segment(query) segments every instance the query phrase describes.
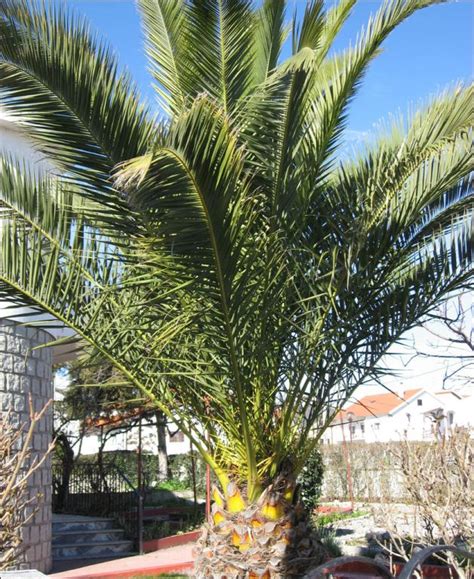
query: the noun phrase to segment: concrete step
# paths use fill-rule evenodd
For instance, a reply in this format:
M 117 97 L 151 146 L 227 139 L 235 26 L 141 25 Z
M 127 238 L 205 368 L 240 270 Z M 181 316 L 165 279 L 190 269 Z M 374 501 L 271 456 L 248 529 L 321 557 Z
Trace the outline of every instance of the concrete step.
M 50 574 L 54 574 L 63 573 L 68 571 L 75 570 L 74 576 L 78 573 L 80 573 L 82 568 L 85 566 L 89 567 L 90 565 L 107 564 L 107 566 L 111 565 L 116 561 L 125 560 L 129 557 L 136 557 L 137 553 L 128 553 L 118 556 L 108 557 L 100 557 L 92 559 L 88 558 L 84 559 L 68 559 L 54 560 L 52 569 Z
M 114 521 L 112 518 L 90 517 L 73 516 L 69 517 L 62 517 L 61 520 L 55 520 L 53 516 L 52 528 L 53 534 L 59 534 L 70 531 L 87 531 L 96 530 L 113 529 L 114 525 Z
M 60 532 L 56 532 L 53 534 L 52 543 L 53 545 L 76 544 L 87 543 L 106 542 L 111 541 L 113 542 L 122 540 L 124 535 L 124 529 L 90 529 L 88 530 L 69 530 Z
M 133 543 L 127 540 L 119 540 L 117 541 L 108 541 L 86 542 L 63 544 L 56 544 L 52 546 L 52 554 L 53 560 L 89 559 L 122 557 L 132 553 Z

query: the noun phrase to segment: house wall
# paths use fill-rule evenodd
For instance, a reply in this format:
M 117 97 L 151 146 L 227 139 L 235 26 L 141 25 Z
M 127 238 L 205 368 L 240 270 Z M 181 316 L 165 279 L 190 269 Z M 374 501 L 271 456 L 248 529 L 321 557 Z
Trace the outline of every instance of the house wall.
M 454 412 L 454 420 L 453 425 L 460 427 L 474 428 L 474 423 L 473 400 L 472 396 L 463 393 L 457 394 L 447 391 L 445 392 L 437 393 L 437 397 L 443 402 L 446 408 Z
M 472 410 L 467 398 L 459 399 L 455 394 L 437 396 L 427 391 L 421 391 L 406 403 L 402 404 L 388 415 L 375 417 L 371 416 L 360 419 L 354 419 L 351 423 L 346 420 L 342 426 L 338 421 L 325 432 L 322 439 L 324 444 L 337 444 L 342 443 L 344 439 L 348 442 L 352 441 L 369 443 L 394 441 L 405 439 L 416 441 L 431 440 L 434 434 L 433 422 L 427 413 L 441 407 L 444 414 L 453 413 L 454 420 L 452 426 L 472 426 L 474 422 L 471 416 Z
M 107 440 L 104 450 L 107 452 L 116 451 L 120 451 L 135 450 L 138 445 L 138 427 L 125 432 L 119 432 Z M 187 453 L 190 451 L 190 443 L 188 438 L 180 432 L 172 438 L 168 432 L 167 437 L 167 451 L 169 456 Z M 149 425 L 144 423 L 142 427 L 142 447 L 145 452 L 149 452 L 157 454 L 158 450 L 157 430 L 155 425 Z M 81 449 L 81 455 L 92 455 L 98 452 L 100 445 L 100 432 L 96 430 L 84 436 Z M 69 425 L 68 434 L 73 441 L 78 435 L 80 426 L 78 420 Z M 173 434 L 177 429 L 175 425 L 169 423 L 168 428 Z M 76 445 L 73 450 L 77 452 L 78 448 Z
M 51 350 L 47 348 L 32 351 L 32 348 L 51 340 L 51 336 L 42 330 L 24 327 L 16 323 L 0 318 L 0 412 L 11 412 L 10 417 L 14 424 L 20 426 L 29 423 L 29 395 L 31 394 L 35 412 L 43 408 L 53 395 Z M 23 538 L 25 550 L 15 569 L 34 569 L 47 573 L 51 566 L 51 465 L 48 457 L 29 480 L 27 491 L 32 500 L 32 505 L 38 509 L 33 519 L 23 530 Z M 52 439 L 52 408 L 49 408 L 39 423 L 32 440 L 31 460 L 40 459 L 46 451 Z

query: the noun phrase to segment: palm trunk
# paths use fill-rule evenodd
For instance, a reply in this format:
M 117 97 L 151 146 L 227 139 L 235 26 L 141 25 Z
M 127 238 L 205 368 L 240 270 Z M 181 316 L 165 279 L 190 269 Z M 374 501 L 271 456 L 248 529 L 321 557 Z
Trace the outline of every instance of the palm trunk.
M 257 502 L 247 504 L 240 490 L 233 484 L 229 485 L 227 501 L 214 489 L 214 502 L 210 519 L 204 526 L 203 533 L 196 547 L 195 576 L 199 578 L 209 577 L 273 578 L 302 577 L 307 570 L 321 563 L 325 555 L 325 549 L 319 540 L 314 536 L 307 514 L 301 504 L 293 502 L 293 486 L 280 478 L 265 491 Z

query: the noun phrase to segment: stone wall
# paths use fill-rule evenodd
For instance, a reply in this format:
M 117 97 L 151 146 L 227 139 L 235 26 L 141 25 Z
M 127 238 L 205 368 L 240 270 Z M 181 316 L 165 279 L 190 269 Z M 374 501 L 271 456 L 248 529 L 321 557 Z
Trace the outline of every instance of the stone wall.
M 51 340 L 51 336 L 43 330 L 23 327 L 15 323 L 0 318 L 0 411 L 10 411 L 13 424 L 29 423 L 29 394 L 31 393 L 35 410 L 40 410 L 53 396 L 52 365 L 52 356 L 50 348 L 32 350 L 33 347 Z M 17 569 L 35 569 L 47 573 L 51 567 L 51 534 L 52 530 L 51 519 L 51 459 L 47 459 L 31 478 L 29 484 L 29 495 L 34 498 L 39 492 L 43 495 L 39 502 L 35 501 L 39 508 L 34 518 L 24 531 L 23 537 L 26 549 Z M 52 407 L 50 407 L 38 426 L 33 438 L 32 458 L 43 455 L 52 440 Z

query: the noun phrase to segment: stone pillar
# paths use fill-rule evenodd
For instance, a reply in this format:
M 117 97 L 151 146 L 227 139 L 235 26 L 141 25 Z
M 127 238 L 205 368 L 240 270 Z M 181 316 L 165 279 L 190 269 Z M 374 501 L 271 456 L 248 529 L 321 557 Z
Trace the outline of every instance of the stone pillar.
M 35 410 L 39 410 L 53 397 L 52 356 L 50 347 L 32 351 L 33 347 L 51 341 L 51 336 L 45 331 L 34 328 L 27 328 L 5 319 L 0 319 L 0 411 L 11 411 L 11 417 L 14 424 L 29 423 L 29 394 L 31 393 Z M 41 492 L 43 496 L 39 503 L 35 500 L 38 510 L 34 518 L 24 530 L 24 541 L 26 549 L 17 569 L 35 569 L 42 572 L 49 572 L 52 564 L 51 553 L 52 515 L 51 497 L 52 487 L 51 462 L 49 457 L 29 480 L 29 493 L 32 498 Z M 42 456 L 52 440 L 52 428 L 53 424 L 52 407 L 49 407 L 43 419 L 39 422 L 33 437 L 31 457 Z

